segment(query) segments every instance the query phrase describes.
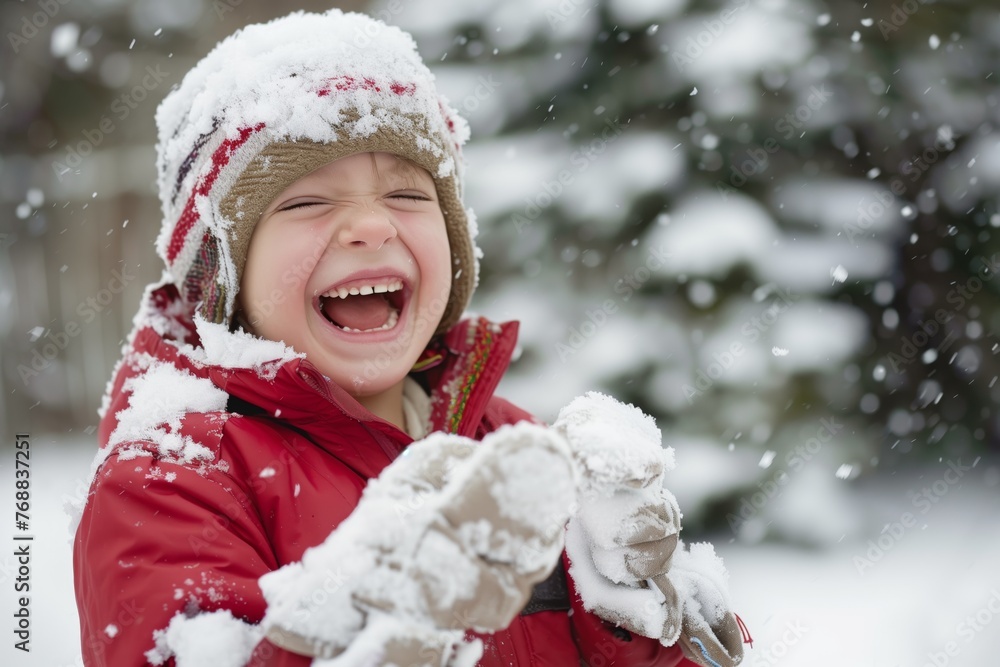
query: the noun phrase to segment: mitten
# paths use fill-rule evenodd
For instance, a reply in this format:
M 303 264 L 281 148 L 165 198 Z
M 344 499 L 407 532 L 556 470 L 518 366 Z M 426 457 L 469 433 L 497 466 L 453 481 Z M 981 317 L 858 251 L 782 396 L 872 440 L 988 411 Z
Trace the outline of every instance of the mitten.
M 321 545 L 307 551 L 302 561 L 262 577 L 261 585 L 269 605 L 265 623 L 270 640 L 279 645 L 304 654 L 336 658 L 329 665 L 459 666 L 476 662 L 478 649 L 462 643 L 465 628 L 487 633 L 506 627 L 530 598 L 531 589 L 552 571 L 562 552 L 564 528 L 574 501 L 576 478 L 565 440 L 544 427 L 523 423 L 502 428 L 478 443 L 455 435 L 436 434 L 409 446 L 404 454 L 368 485 L 357 508 Z
M 664 449 L 654 420 L 632 406 L 627 406 L 607 396 L 592 392 L 573 401 L 561 411 L 554 427 L 566 437 L 580 473 L 578 509 L 568 526 L 566 550 L 572 564 L 570 572 L 586 609 L 616 625 L 669 646 L 679 642 L 692 661 L 712 667 L 736 665 L 742 658 L 741 634 L 737 630 L 735 643 L 730 632 L 735 622 L 726 598 L 724 568 L 712 552 L 723 575 L 710 579 L 693 575 L 705 553 L 693 560 L 680 544 L 681 515 L 674 497 L 663 485 L 665 473 L 673 467 L 673 449 Z M 677 558 L 684 564 L 678 569 Z
M 682 542 L 677 550 L 669 573 L 653 578 L 653 584 L 662 591 L 670 590 L 682 604 L 682 627 L 679 639 L 680 646 L 688 659 L 707 667 L 732 667 L 739 664 L 743 657 L 743 635 L 737 618 L 730 610 L 727 586 L 728 575 L 722 561 L 709 543 L 695 543 L 688 550 Z

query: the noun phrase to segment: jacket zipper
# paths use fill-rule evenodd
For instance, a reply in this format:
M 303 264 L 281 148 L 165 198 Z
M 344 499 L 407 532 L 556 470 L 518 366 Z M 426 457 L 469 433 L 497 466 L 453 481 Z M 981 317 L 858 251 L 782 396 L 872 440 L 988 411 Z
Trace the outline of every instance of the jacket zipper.
M 304 365 L 299 365 L 299 375 L 308 385 L 332 404 L 337 405 L 325 382 L 318 382 L 312 369 Z

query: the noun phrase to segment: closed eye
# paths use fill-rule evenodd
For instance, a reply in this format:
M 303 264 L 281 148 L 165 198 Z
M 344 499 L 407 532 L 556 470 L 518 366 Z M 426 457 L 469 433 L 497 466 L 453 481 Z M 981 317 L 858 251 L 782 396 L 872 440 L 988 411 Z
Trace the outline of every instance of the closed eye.
M 300 208 L 321 205 L 323 202 L 313 201 L 303 201 L 290 204 L 282 207 L 277 210 L 282 211 L 288 211 Z
M 398 199 L 406 199 L 416 201 L 434 201 L 430 198 L 425 195 L 417 193 L 411 193 L 408 192 L 404 193 L 394 193 L 388 196 L 391 198 Z

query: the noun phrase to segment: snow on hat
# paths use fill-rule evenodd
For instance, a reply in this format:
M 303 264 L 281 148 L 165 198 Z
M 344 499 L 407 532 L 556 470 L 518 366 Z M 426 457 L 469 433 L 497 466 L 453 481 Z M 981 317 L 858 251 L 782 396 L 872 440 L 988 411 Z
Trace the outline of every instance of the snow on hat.
M 479 250 L 475 245 L 475 217 L 462 203 L 462 146 L 469 136 L 468 125 L 435 89 L 434 77 L 422 61 L 409 34 L 364 15 L 332 9 L 322 14 L 297 12 L 267 23 L 247 26 L 219 43 L 160 104 L 156 116 L 158 131 L 158 185 L 165 222 L 155 245 L 181 295 L 208 321 L 230 325 L 253 228 L 269 202 L 295 180 L 336 159 L 363 152 L 390 152 L 426 169 L 433 178 L 446 224 L 453 264 L 451 293 L 438 330 L 443 331 L 456 322 L 465 308 L 477 283 Z

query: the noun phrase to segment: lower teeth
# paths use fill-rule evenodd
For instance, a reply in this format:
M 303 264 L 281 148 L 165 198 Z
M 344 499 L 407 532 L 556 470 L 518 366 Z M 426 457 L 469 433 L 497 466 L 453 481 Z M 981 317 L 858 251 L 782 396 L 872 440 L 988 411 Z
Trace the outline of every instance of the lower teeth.
M 391 329 L 395 326 L 398 321 L 399 312 L 396 310 L 392 310 L 385 324 L 376 328 L 364 330 L 356 329 L 345 326 L 341 327 L 344 331 L 356 333 L 365 333 Z

